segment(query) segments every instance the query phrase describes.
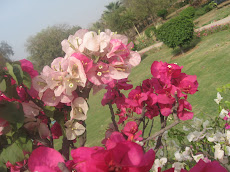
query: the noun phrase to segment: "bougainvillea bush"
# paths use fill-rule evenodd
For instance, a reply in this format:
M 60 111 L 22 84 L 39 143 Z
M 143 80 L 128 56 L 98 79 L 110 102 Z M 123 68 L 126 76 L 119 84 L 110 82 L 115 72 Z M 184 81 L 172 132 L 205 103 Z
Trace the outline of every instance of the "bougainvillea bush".
M 131 70 L 141 62 L 141 57 L 137 52 L 132 51 L 133 43 L 128 43 L 128 37 L 114 33 L 109 30 L 98 33 L 82 29 L 61 42 L 65 57 L 56 57 L 49 66 L 45 66 L 40 74 L 34 69 L 32 63 L 26 60 L 6 64 L 5 68 L 1 70 L 0 81 L 0 166 L 0 171 L 25 171 L 54 172 L 58 171 L 99 172 L 113 171 L 120 172 L 147 172 L 151 170 L 160 171 L 166 159 L 155 159 L 156 154 L 164 145 L 162 141 L 164 137 L 165 132 L 175 126 L 181 121 L 191 120 L 193 118 L 192 107 L 186 98 L 191 94 L 195 94 L 198 88 L 197 76 L 187 74 L 182 72 L 182 66 L 157 61 L 153 62 L 150 70 L 152 77 L 143 81 L 140 85 L 134 88 L 128 79 Z M 101 146 L 89 147 L 84 146 L 87 140 L 86 135 L 87 128 L 85 123 L 89 107 L 87 102 L 91 91 L 95 94 L 103 89 L 107 89 L 101 102 L 102 106 L 108 106 L 111 113 L 111 123 L 105 133 Z M 211 161 L 207 158 L 190 165 L 185 169 L 177 164 L 170 164 L 165 171 L 226 171 L 218 161 Z M 161 128 L 157 133 L 152 133 L 155 118 L 160 118 Z M 61 150 L 55 150 L 54 139 L 58 139 L 62 144 Z M 129 92 L 127 97 L 123 94 L 124 90 Z M 150 128 L 146 136 L 146 127 Z M 173 122 L 168 121 L 173 118 Z

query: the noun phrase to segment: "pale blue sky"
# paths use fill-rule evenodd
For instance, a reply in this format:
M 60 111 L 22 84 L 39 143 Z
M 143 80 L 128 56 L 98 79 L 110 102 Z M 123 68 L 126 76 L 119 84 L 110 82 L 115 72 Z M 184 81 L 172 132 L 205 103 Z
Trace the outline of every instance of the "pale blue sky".
M 102 12 L 106 9 L 104 5 L 108 5 L 111 2 L 116 2 L 116 0 L 0 0 L 0 41 L 6 41 L 13 48 L 15 55 L 11 59 L 16 60 L 26 58 L 28 54 L 26 53 L 25 48 L 25 43 L 28 37 L 35 34 L 45 28 L 57 24 L 61 24 L 78 25 L 84 28 L 86 28 L 92 23 L 98 20 L 101 16 Z

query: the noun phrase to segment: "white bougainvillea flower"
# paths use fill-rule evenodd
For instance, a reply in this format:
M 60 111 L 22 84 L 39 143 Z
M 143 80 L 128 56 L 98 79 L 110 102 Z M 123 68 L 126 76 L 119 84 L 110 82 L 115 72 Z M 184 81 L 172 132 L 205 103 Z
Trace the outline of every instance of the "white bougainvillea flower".
M 164 157 L 160 159 L 155 159 L 154 164 L 152 168 L 153 172 L 158 172 L 158 168 L 160 167 L 161 169 L 167 162 L 167 158 Z
M 183 155 L 178 151 L 177 150 L 174 154 L 175 157 L 177 161 L 183 161 Z
M 72 107 L 72 109 L 70 113 L 71 120 L 73 119 L 82 120 L 86 120 L 87 116 L 88 107 L 87 103 L 84 98 L 80 97 L 77 98 L 73 101 L 71 105 Z
M 66 136 L 68 140 L 73 140 L 78 136 L 82 135 L 85 131 L 85 127 L 81 124 L 73 120 L 70 120 L 65 123 L 66 129 Z
M 214 158 L 219 160 L 223 160 L 224 156 L 224 152 L 221 148 L 221 146 L 219 143 L 214 146 L 215 151 L 214 154 Z
M 217 99 L 214 99 L 214 100 L 218 105 L 220 102 L 223 98 L 223 96 L 222 98 L 219 92 L 217 94 Z
M 92 51 L 96 52 L 100 50 L 100 46 L 99 37 L 96 32 L 90 31 L 86 33 L 83 38 L 83 44 L 85 48 L 91 51 Z
M 216 133 L 211 135 L 207 135 L 206 137 L 209 142 L 216 142 L 225 141 L 225 134 L 224 134 L 220 132 L 216 132 Z
M 184 169 L 185 163 L 176 162 L 171 166 L 174 168 L 174 172 L 180 172 L 182 168 L 183 169 Z
M 230 146 L 226 146 L 226 155 L 229 156 L 230 156 Z
M 190 129 L 185 126 L 183 126 L 183 130 L 186 131 L 190 131 L 188 130 Z
M 76 79 L 76 81 L 80 87 L 81 86 L 84 87 L 86 82 L 86 76 L 83 65 L 82 64 L 76 57 L 72 57 L 72 55 L 69 59 L 69 65 L 67 71 L 71 76 L 71 77 Z
M 226 138 L 229 144 L 230 144 L 230 130 L 227 130 L 226 134 Z
M 193 156 L 192 154 L 193 159 L 198 163 L 198 162 L 200 159 L 204 159 L 204 155 L 202 154 L 198 154 L 200 155 L 198 155 Z
M 191 161 L 192 160 L 191 153 L 191 149 L 188 147 L 186 147 L 184 152 L 182 152 L 183 160 L 186 160 Z
M 196 129 L 196 130 L 200 130 L 201 127 L 203 123 L 203 120 L 196 117 L 194 117 L 193 120 L 192 127 Z
M 195 131 L 190 133 L 189 133 L 187 137 L 187 138 L 189 142 L 198 140 L 201 136 L 203 134 L 201 132 Z
M 229 112 L 227 110 L 223 109 L 222 109 L 219 115 L 219 117 L 223 119 L 226 115 L 227 117 Z

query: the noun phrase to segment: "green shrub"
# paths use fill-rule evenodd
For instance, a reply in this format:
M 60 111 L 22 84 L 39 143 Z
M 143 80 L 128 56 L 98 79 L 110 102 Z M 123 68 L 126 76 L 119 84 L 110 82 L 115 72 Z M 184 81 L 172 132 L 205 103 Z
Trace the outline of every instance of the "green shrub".
M 169 12 L 165 9 L 161 9 L 163 10 L 159 10 L 157 13 L 157 16 L 163 18 L 161 19 L 165 19 L 168 13 Z
M 185 16 L 186 16 L 190 18 L 193 18 L 195 15 L 195 11 L 196 11 L 194 7 L 189 7 L 185 9 L 179 14 Z
M 156 27 L 154 26 L 152 26 L 148 28 L 145 30 L 145 35 L 149 38 L 151 38 L 156 31 Z
M 178 46 L 181 48 L 183 45 L 188 44 L 192 41 L 194 33 L 194 25 L 191 19 L 186 16 L 184 16 L 180 15 L 180 16 L 174 18 L 165 23 L 160 27 L 157 30 L 156 35 L 159 40 L 160 40 L 169 47 L 172 48 L 174 48 Z
M 206 12 L 204 8 L 201 7 L 199 8 L 195 11 L 194 19 L 195 19 L 205 14 Z

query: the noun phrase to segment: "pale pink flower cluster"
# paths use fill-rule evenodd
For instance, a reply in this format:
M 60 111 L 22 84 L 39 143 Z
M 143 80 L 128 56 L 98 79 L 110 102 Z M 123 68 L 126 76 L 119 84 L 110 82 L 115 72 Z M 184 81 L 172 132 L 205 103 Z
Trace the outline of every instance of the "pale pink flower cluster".
M 85 55 L 88 59 L 93 60 L 93 64 L 90 68 L 88 68 L 86 72 L 88 80 L 92 82 L 93 84 L 98 85 L 106 84 L 114 79 L 122 79 L 127 78 L 130 73 L 131 69 L 139 64 L 141 60 L 140 56 L 137 52 L 131 51 L 132 46 L 133 48 L 133 43 L 128 43 L 128 39 L 126 36 L 117 34 L 108 30 L 98 33 L 82 29 L 75 33 L 75 35 L 70 35 L 68 39 L 61 42 L 63 51 L 66 53 L 65 59 L 70 58 L 75 53 L 79 53 Z
M 86 120 L 87 116 L 88 107 L 87 103 L 83 97 L 79 97 L 78 93 L 91 82 L 95 86 L 99 88 L 112 81 L 127 78 L 132 68 L 140 63 L 141 59 L 140 55 L 136 52 L 132 51 L 133 43 L 128 43 L 128 37 L 114 33 L 109 30 L 98 33 L 82 29 L 77 31 L 74 35 L 70 35 L 68 40 L 62 40 L 62 50 L 66 53 L 65 57 L 59 57 L 53 60 L 50 67 L 45 65 L 41 74 L 33 78 L 32 82 L 34 88 L 38 93 L 39 98 L 48 106 L 57 106 L 64 104 L 72 107 L 70 114 L 70 119 L 65 122 L 67 140 L 72 140 L 85 132 L 85 128 L 80 121 Z

